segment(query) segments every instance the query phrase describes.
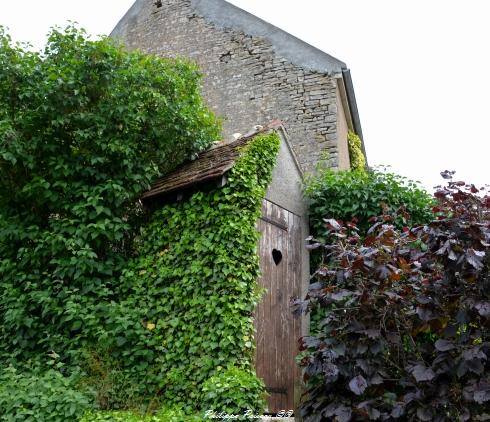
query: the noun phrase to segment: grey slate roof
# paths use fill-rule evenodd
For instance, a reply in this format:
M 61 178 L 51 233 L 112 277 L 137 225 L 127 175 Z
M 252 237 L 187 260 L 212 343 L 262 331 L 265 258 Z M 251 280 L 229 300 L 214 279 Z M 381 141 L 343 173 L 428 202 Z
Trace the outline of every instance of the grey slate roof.
M 156 180 L 148 191 L 143 194 L 141 199 L 146 200 L 155 197 L 178 191 L 183 190 L 192 186 L 213 180 L 218 179 L 234 166 L 235 162 L 239 155 L 239 150 L 252 138 L 241 138 L 231 143 L 226 143 L 201 153 L 197 159 L 184 163 L 172 172 Z

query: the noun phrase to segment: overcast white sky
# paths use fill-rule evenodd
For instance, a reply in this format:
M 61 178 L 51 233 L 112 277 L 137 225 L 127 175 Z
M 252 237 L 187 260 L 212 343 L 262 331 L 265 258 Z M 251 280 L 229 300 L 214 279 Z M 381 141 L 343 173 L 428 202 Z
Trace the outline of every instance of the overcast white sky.
M 490 156 L 489 112 L 490 88 L 490 2 L 483 0 L 409 0 L 309 0 L 295 1 L 273 0 L 229 0 L 234 4 L 289 32 L 347 63 L 352 73 L 369 163 L 391 165 L 394 171 L 421 182 L 429 189 L 440 182 L 439 171 L 446 169 L 457 169 L 457 176 L 480 185 L 490 182 L 489 160 Z M 49 26 L 66 24 L 67 20 L 76 21 L 91 34 L 108 34 L 130 6 L 134 0 L 30 0 L 16 1 L 0 0 L 0 25 L 7 26 L 15 40 L 29 41 L 37 48 L 42 48 Z

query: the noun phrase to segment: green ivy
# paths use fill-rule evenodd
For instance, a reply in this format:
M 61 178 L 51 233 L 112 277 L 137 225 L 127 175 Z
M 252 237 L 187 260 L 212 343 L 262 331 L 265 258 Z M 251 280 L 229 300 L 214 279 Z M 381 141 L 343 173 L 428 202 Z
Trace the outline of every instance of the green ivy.
M 264 394 L 264 385 L 262 381 L 257 379 L 252 372 L 234 367 L 235 366 L 230 366 L 218 372 L 204 383 L 202 388 L 203 394 L 203 407 L 209 412 L 208 415 L 212 415 L 212 412 L 218 413 L 223 412 L 230 414 L 240 415 L 243 419 L 247 419 L 247 413 L 252 410 L 250 404 L 253 403 L 255 408 L 264 409 L 266 405 Z M 233 391 L 232 396 L 227 392 Z
M 366 164 L 366 159 L 362 150 L 362 142 L 359 136 L 350 130 L 347 137 L 351 168 L 351 170 L 365 171 L 367 163 Z
M 154 400 L 147 405 L 154 409 L 162 402 L 166 406 L 181 406 L 188 414 L 208 405 L 210 379 L 231 365 L 250 374 L 254 372 L 254 341 L 253 312 L 261 295 L 257 282 L 259 271 L 256 222 L 260 215 L 261 206 L 279 147 L 279 137 L 274 133 L 257 136 L 244 147 L 224 187 L 194 193 L 189 200 L 167 205 L 156 211 L 141 237 L 138 258 L 129 263 L 119 283 L 117 295 L 122 301 L 114 304 L 107 314 L 107 332 L 100 336 L 99 349 L 108 351 L 108 365 L 128 375 L 126 389 L 139 388 L 138 395 Z M 220 400 L 227 405 L 227 409 L 241 412 L 244 405 L 244 398 L 250 398 L 249 409 L 255 411 L 263 411 L 262 384 L 257 381 L 248 383 L 252 390 L 245 394 L 241 388 L 222 390 Z M 205 383 L 209 388 L 203 391 Z

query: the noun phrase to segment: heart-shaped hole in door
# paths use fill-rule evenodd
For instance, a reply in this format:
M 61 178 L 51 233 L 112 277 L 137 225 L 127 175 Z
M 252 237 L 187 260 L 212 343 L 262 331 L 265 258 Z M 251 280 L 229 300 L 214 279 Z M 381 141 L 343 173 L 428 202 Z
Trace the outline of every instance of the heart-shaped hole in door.
M 277 250 L 278 249 L 274 249 L 273 248 L 272 253 L 273 260 L 277 267 L 282 260 L 282 255 L 281 251 Z

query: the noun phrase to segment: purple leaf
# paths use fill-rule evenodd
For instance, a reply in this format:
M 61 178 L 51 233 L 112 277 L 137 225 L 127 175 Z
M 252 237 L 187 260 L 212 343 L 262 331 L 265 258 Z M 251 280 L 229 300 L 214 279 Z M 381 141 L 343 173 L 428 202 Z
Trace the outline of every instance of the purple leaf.
M 435 318 L 435 316 L 431 309 L 419 306 L 416 310 L 417 314 L 422 321 L 427 321 L 431 320 Z
M 306 245 L 306 249 L 309 250 L 313 250 L 318 248 L 322 245 L 321 244 L 317 242 L 318 243 L 308 244 Z
M 420 390 L 417 390 L 417 393 L 412 392 L 405 394 L 405 396 L 403 398 L 403 403 L 408 404 L 415 400 L 419 399 L 420 397 Z
M 433 300 L 433 299 L 427 296 L 423 295 L 420 295 L 416 297 L 417 302 L 421 304 L 428 304 L 434 301 Z
M 463 410 L 461 414 L 459 416 L 459 421 L 464 422 L 465 422 L 471 419 L 471 415 L 470 411 L 466 408 L 463 408 Z
M 372 368 L 369 366 L 368 362 L 364 359 L 357 359 L 356 362 L 356 366 L 357 366 L 362 369 L 365 373 L 367 373 L 371 372 Z
M 468 371 L 468 368 L 465 361 L 463 360 L 461 360 L 458 366 L 456 373 L 458 377 L 458 378 L 462 378 Z
M 369 338 L 374 339 L 380 337 L 380 330 L 378 329 L 368 329 L 358 332 L 364 334 Z
M 469 322 L 469 316 L 465 309 L 460 309 L 457 314 L 456 317 L 456 321 L 460 324 L 465 324 Z
M 383 292 L 387 297 L 393 300 L 398 300 L 403 299 L 402 296 L 399 295 L 393 292 L 387 291 L 388 292 Z
M 468 249 L 466 253 L 466 258 L 469 264 L 473 266 L 476 270 L 480 270 L 484 267 L 482 262 L 484 255 L 485 257 L 485 252 L 483 251 L 479 251 L 472 249 Z
M 309 291 L 312 292 L 318 291 L 323 289 L 325 285 L 323 282 L 316 282 L 309 285 Z
M 324 417 L 331 418 L 332 416 L 336 416 L 335 420 L 341 422 L 349 422 L 352 417 L 352 412 L 350 408 L 342 404 L 338 405 L 334 403 L 332 403 L 323 410 L 322 414 Z M 318 418 L 314 420 L 320 421 L 321 419 Z
M 380 265 L 375 268 L 376 273 L 381 280 L 384 280 L 390 276 L 391 272 L 385 265 Z
M 391 414 L 392 417 L 396 419 L 400 417 L 404 414 L 404 409 L 401 405 L 397 404 L 393 407 Z
M 381 342 L 374 342 L 376 343 L 371 344 L 369 348 L 370 352 L 374 355 L 376 355 L 384 350 L 384 344 Z
M 323 277 L 328 275 L 329 273 L 329 272 L 328 268 L 324 267 L 320 267 L 315 273 L 315 275 L 323 276 Z
M 434 371 L 430 368 L 429 368 L 422 364 L 417 364 L 409 369 L 409 371 L 413 375 L 417 382 L 431 381 L 435 376 L 435 375 Z
M 326 379 L 327 383 L 331 383 L 336 381 L 338 376 L 339 370 L 337 366 L 331 363 L 327 363 L 324 367 L 324 372 Z
M 362 375 L 359 375 L 351 379 L 349 383 L 349 387 L 352 392 L 357 395 L 362 395 L 363 393 L 366 389 L 368 385 L 366 380 L 365 379 Z
M 395 333 L 389 332 L 390 333 L 386 333 L 386 338 L 388 342 L 398 345 L 401 344 L 401 339 L 399 335 Z
M 358 343 L 357 346 L 356 353 L 357 355 L 361 355 L 367 352 L 368 350 L 368 345 L 367 345 L 363 343 Z
M 377 409 L 372 407 L 368 407 L 368 413 L 370 420 L 378 420 L 381 415 L 381 414 Z
M 455 173 L 455 171 L 452 171 L 446 170 L 440 173 L 440 175 L 445 179 L 452 179 L 452 178 Z
M 442 339 L 440 339 L 436 341 L 435 344 L 436 349 L 442 352 L 445 352 L 454 349 L 455 347 L 454 343 L 450 341 Z
M 335 301 L 339 301 L 343 299 L 352 295 L 354 293 L 344 289 L 341 289 L 333 293 L 331 293 L 330 297 Z
M 487 384 L 480 383 L 480 384 L 476 389 L 473 395 L 473 398 L 477 403 L 482 404 L 490 400 L 490 386 Z
M 476 346 L 464 351 L 463 356 L 464 360 L 481 359 L 485 359 L 486 361 L 487 357 L 486 354 L 483 352 L 479 346 Z
M 485 368 L 481 361 L 478 359 L 474 359 L 467 361 L 466 364 L 470 371 L 478 375 L 484 374 L 483 373 Z
M 451 241 L 447 240 L 440 249 L 436 251 L 436 254 L 439 255 L 443 255 L 447 253 L 450 249 L 450 242 Z
M 344 356 L 346 352 L 346 348 L 345 343 L 337 343 L 331 346 L 333 351 L 339 356 Z
M 336 420 L 339 422 L 348 422 L 352 419 L 352 414 L 351 409 L 345 406 L 341 405 L 335 410 Z
M 318 348 L 322 342 L 317 338 L 316 337 L 308 336 L 304 336 L 302 339 L 304 346 L 306 346 L 308 348 Z
M 480 302 L 476 304 L 475 307 L 480 315 L 487 318 L 490 317 L 490 302 Z

